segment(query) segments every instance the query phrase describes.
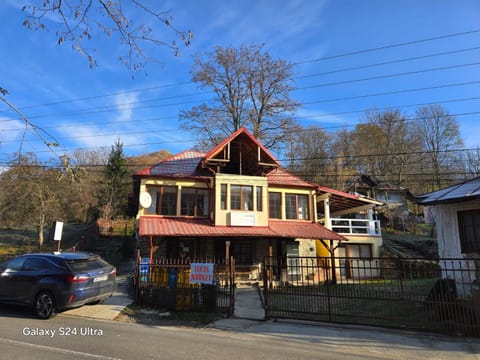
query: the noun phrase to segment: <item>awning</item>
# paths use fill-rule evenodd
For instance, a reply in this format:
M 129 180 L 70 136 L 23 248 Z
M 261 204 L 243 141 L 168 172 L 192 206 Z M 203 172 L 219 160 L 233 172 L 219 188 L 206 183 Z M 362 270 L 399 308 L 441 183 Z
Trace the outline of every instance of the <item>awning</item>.
M 234 237 L 273 237 L 290 238 L 313 239 L 322 239 L 348 241 L 345 237 L 334 232 L 317 223 L 298 221 L 293 221 L 271 220 L 268 227 L 255 226 L 212 226 L 210 219 L 199 219 L 169 218 L 141 216 L 139 220 L 139 236 L 191 237 L 223 237 L 227 236 Z

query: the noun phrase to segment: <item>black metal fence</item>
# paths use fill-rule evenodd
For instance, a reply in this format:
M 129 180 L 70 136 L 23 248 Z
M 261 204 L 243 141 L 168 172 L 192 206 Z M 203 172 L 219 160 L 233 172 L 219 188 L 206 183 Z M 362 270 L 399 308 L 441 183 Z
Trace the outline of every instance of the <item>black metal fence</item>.
M 392 327 L 441 332 L 455 335 L 480 336 L 480 286 L 479 263 L 475 268 L 475 261 L 466 259 L 442 259 L 438 260 L 383 258 L 321 258 L 289 257 L 287 258 L 265 258 L 263 265 L 264 297 L 267 318 L 289 318 Z
M 171 310 L 182 311 L 223 311 L 231 315 L 234 304 L 234 261 L 232 257 L 228 262 L 224 260 L 198 259 L 154 259 L 150 263 L 150 259 L 137 257 L 135 281 L 136 304 L 156 306 Z M 213 264 L 213 284 L 205 284 L 191 283 L 190 278 L 192 264 L 201 264 Z

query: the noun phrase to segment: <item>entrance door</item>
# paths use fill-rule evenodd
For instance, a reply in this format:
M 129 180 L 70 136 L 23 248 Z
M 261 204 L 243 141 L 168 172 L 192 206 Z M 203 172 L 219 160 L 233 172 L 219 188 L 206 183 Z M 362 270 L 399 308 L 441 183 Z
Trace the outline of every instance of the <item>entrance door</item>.
M 301 263 L 299 257 L 299 248 L 297 243 L 293 244 L 287 244 L 287 267 L 288 281 L 301 281 Z

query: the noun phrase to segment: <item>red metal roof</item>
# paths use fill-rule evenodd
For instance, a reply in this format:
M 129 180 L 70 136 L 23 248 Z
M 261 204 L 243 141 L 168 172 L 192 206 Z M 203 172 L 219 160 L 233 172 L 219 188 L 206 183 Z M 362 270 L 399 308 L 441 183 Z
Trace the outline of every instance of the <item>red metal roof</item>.
M 148 168 L 136 173 L 136 175 L 170 176 L 181 177 L 188 176 L 196 176 L 197 174 L 196 170 L 200 162 L 205 155 L 204 153 L 190 150 L 187 150 L 170 157 Z
M 288 186 L 301 187 L 305 187 L 314 188 L 316 185 L 301 178 L 290 173 L 283 168 L 279 168 L 273 170 L 267 174 L 268 184 L 271 185 Z
M 290 221 L 274 220 L 270 221 L 268 227 L 225 226 L 213 226 L 210 220 L 204 219 L 168 218 L 149 216 L 141 216 L 139 222 L 139 236 L 169 236 L 173 237 L 190 236 L 220 237 L 224 236 L 253 237 L 272 237 L 295 238 L 314 239 L 347 240 L 342 236 L 329 230 L 317 223 L 298 221 Z

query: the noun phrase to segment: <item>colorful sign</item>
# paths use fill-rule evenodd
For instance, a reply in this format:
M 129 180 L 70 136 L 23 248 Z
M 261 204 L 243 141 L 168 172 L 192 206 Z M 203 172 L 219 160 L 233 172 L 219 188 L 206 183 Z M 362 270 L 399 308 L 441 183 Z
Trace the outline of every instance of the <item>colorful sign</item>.
M 207 284 L 213 284 L 214 274 L 214 263 L 191 263 L 190 283 Z

